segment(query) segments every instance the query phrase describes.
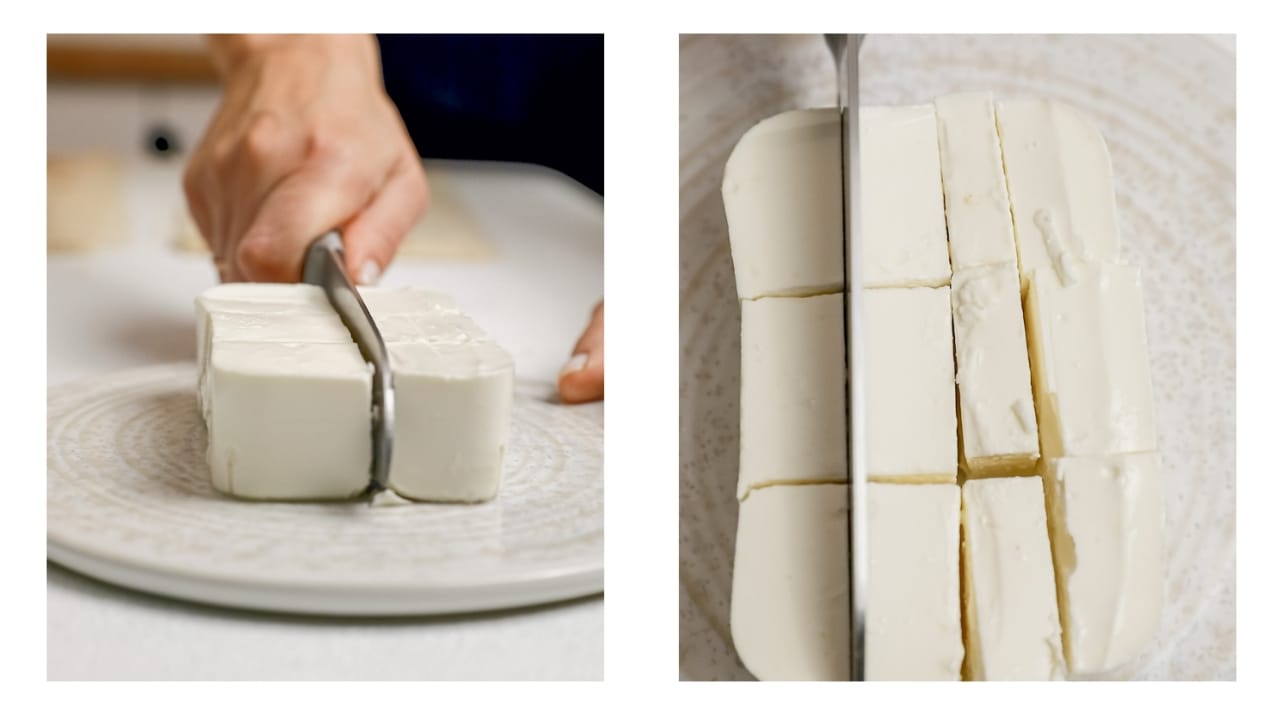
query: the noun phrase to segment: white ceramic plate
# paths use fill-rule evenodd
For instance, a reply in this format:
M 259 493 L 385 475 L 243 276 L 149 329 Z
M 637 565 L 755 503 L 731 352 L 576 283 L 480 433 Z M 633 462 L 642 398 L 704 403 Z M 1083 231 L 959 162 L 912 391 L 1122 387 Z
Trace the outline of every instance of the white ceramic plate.
M 1059 98 L 1077 106 L 1095 120 L 1109 144 L 1113 159 L 1123 256 L 1141 267 L 1166 501 L 1166 603 L 1159 638 L 1133 664 L 1110 677 L 1165 679 L 1235 679 L 1235 60 L 1218 42 L 1190 36 L 872 36 L 862 50 L 862 103 L 866 104 L 922 104 L 950 91 L 990 90 L 1000 97 L 1035 96 Z M 835 77 L 829 54 L 820 37 L 684 37 L 681 43 L 681 457 L 680 574 L 681 676 L 690 679 L 750 679 L 734 652 L 728 623 L 737 505 L 735 497 L 738 451 L 739 315 L 720 194 L 723 165 L 736 140 L 755 122 L 784 110 L 835 104 Z
M 504 481 L 497 500 L 475 505 L 394 502 L 370 507 L 364 502 L 306 503 L 245 502 L 221 495 L 211 487 L 205 460 L 206 432 L 195 403 L 193 364 L 181 363 L 121 372 L 50 389 L 48 400 L 48 559 L 108 582 L 204 603 L 274 611 L 347 615 L 397 615 L 443 613 L 508 608 L 593 594 L 603 591 L 603 405 L 565 406 L 549 400 L 551 387 L 518 382 Z

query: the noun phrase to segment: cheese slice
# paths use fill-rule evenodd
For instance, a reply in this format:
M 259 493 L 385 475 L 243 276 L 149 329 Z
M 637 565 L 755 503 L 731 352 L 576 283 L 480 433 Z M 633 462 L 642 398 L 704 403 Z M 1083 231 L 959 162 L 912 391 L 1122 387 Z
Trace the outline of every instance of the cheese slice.
M 740 505 L 731 604 L 731 630 L 735 646 L 745 666 L 760 680 L 845 680 L 849 677 L 848 492 L 846 484 L 769 486 L 753 491 Z M 867 673 L 872 680 L 959 680 L 963 652 L 960 621 L 959 558 L 959 487 L 872 485 L 868 489 L 870 567 L 868 604 Z
M 252 499 L 320 499 L 349 497 L 359 494 L 368 485 L 371 456 L 371 373 L 353 342 L 341 343 L 225 342 L 213 344 L 208 372 L 211 389 L 207 400 L 208 458 L 214 488 L 229 494 Z
M 955 485 L 931 485 L 913 486 L 873 484 L 868 487 L 868 502 L 870 565 L 868 576 L 869 598 L 867 608 L 867 677 L 871 680 L 960 680 L 964 653 L 960 615 L 960 488 Z
M 950 288 L 873 289 L 865 292 L 866 396 L 866 431 L 868 478 L 888 482 L 955 482 L 957 474 L 957 435 Z M 814 396 L 833 396 L 842 401 L 842 378 L 832 382 L 829 376 L 822 376 L 825 384 L 809 392 Z M 782 377 L 761 375 L 756 381 L 761 387 L 770 383 L 788 386 Z M 843 415 L 838 423 L 840 450 L 845 446 Z M 830 351 L 843 367 L 843 344 Z M 837 326 L 829 343 L 843 343 L 843 334 Z M 812 419 L 818 415 L 802 405 Z M 788 422 L 804 422 L 801 417 Z
M 962 462 L 968 478 L 1007 476 L 1034 472 L 1039 453 L 1039 445 L 1016 263 L 972 267 L 957 271 L 952 282 L 953 311 L 956 352 L 956 380 L 959 392 Z
M 960 93 L 937 98 L 934 103 L 937 112 L 938 140 L 944 193 L 947 231 L 953 272 L 980 266 L 1017 262 L 1010 205 L 991 93 Z
M 1159 629 L 1163 599 L 1163 505 L 1157 456 L 1153 453 L 1139 453 L 1106 458 L 1065 458 L 1048 461 L 1045 482 L 1049 527 L 1056 570 L 1059 605 L 1065 633 L 1065 652 L 1072 673 L 1089 674 L 1113 670 L 1133 660 Z
M 725 165 L 722 193 L 739 298 L 751 299 L 769 296 L 792 296 L 838 291 L 844 287 L 842 178 L 839 112 L 832 108 L 790 111 L 764 120 L 747 131 L 738 142 Z
M 1066 667 L 1063 655 L 1053 567 L 1046 522 L 1044 493 L 1040 477 L 1018 477 L 968 481 L 962 487 L 965 638 L 965 679 L 974 680 L 1063 680 Z
M 1156 449 L 1151 385 L 1140 279 L 1137 268 L 1115 264 L 1088 264 L 1077 267 L 1074 283 L 1063 285 L 1053 270 L 1039 269 L 1032 276 L 1026 302 L 1028 336 L 1042 453 L 1047 458 L 1070 456 L 1108 456 Z
M 944 212 L 936 117 L 933 105 L 900 107 L 866 107 L 860 112 L 863 244 L 863 280 L 866 287 L 944 286 L 949 282 L 951 273 Z
M 738 655 L 748 670 L 760 680 L 847 680 L 849 676 L 848 513 L 848 485 L 824 484 L 766 487 L 754 490 L 739 507 L 729 626 Z
M 845 482 L 847 475 L 844 384 L 843 295 L 833 294 L 801 298 L 765 298 L 742 302 L 742 344 L 739 497 L 745 497 L 753 488 L 773 484 L 821 481 Z
M 1110 155 L 1100 132 L 1087 117 L 1069 105 L 1051 100 L 1033 99 L 998 102 L 996 112 L 1022 276 L 1024 286 L 1036 270 L 1052 270 L 1062 282 L 1070 282 L 1078 265 L 1089 262 L 1109 262 L 1118 259 L 1117 218 Z

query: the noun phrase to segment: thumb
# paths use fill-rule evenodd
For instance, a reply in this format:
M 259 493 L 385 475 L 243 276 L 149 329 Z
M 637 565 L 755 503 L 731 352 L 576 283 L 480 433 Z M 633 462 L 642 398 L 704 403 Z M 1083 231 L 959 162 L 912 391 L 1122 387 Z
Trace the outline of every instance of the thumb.
M 300 279 L 304 252 L 313 239 L 345 222 L 366 204 L 374 186 L 372 181 L 355 173 L 349 167 L 334 165 L 313 165 L 302 169 L 286 178 L 266 196 L 237 246 L 234 259 L 242 277 L 252 281 L 279 282 L 296 282 Z
M 425 174 L 418 163 L 401 162 L 371 202 L 342 229 L 348 274 L 362 285 L 374 285 L 392 260 L 401 242 L 428 205 L 429 191 Z

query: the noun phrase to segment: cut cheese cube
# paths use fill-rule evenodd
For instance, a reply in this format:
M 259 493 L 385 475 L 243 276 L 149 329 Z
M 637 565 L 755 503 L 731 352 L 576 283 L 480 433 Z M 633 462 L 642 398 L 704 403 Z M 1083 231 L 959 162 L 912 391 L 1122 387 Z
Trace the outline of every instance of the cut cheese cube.
M 476 502 L 493 498 L 498 492 L 508 440 L 514 389 L 514 372 L 511 357 L 494 343 L 481 341 L 451 344 L 403 343 L 388 346 L 395 383 L 395 439 L 389 482 L 396 492 L 411 499 L 439 501 Z
M 358 290 L 371 315 L 376 318 L 402 314 L 415 314 L 457 311 L 457 306 L 453 299 L 445 294 L 420 288 L 408 287 L 394 288 L 372 287 L 360 287 Z
M 867 463 L 869 480 L 892 482 L 955 482 L 957 474 L 957 438 L 950 288 L 875 289 L 864 292 L 865 304 Z M 843 335 L 837 327 L 831 331 L 834 357 L 836 363 L 843 363 Z M 811 395 L 827 394 L 842 399 L 842 384 L 828 380 Z M 762 386 L 782 386 L 780 393 L 792 386 L 783 377 L 761 375 L 756 382 Z M 843 415 L 837 422 L 840 449 L 845 447 Z M 804 422 L 804 418 L 786 419 L 790 423 Z M 810 421 L 818 414 L 809 409 Z M 747 389 L 744 382 L 744 409 Z
M 849 679 L 848 485 L 822 484 L 758 488 L 742 501 L 739 509 L 729 626 L 737 652 L 747 669 L 760 680 L 845 680 Z
M 1163 504 L 1157 456 L 1152 452 L 1105 458 L 1066 458 L 1048 461 L 1045 482 L 1049 525 L 1057 578 L 1058 598 L 1063 620 L 1066 656 L 1072 673 L 1091 674 L 1115 669 L 1134 659 L 1158 630 L 1163 602 Z
M 209 434 L 208 457 L 214 487 L 227 494 L 256 499 L 311 499 L 353 497 L 368 485 L 371 459 L 371 372 L 353 343 L 226 342 L 213 345 L 208 373 L 211 388 L 207 411 Z
M 860 135 L 863 241 L 863 280 L 865 287 L 945 286 L 951 275 L 943 201 L 937 127 L 933 105 L 903 107 L 867 107 L 860 113 Z
M 386 345 L 403 344 L 443 344 L 452 345 L 479 342 L 486 339 L 486 334 L 472 319 L 458 312 L 443 311 L 429 314 L 400 314 L 384 315 L 380 313 L 373 313 L 375 323 Z
M 960 488 L 955 485 L 912 486 L 873 484 L 868 487 L 869 557 L 867 620 L 867 678 L 873 680 L 959 680 L 964 653 L 960 615 Z
M 1052 270 L 1062 282 L 1070 282 L 1079 264 L 1090 262 L 1110 262 L 1118 258 L 1116 207 L 1110 156 L 1103 137 L 1090 120 L 1075 108 L 1051 99 L 1000 101 L 996 109 L 1023 284 L 1038 270 Z
M 845 407 L 844 326 L 843 295 L 833 294 L 802 298 L 765 298 L 742 302 L 742 346 L 739 498 L 760 485 L 821 481 L 845 482 L 847 475 Z
M 766 487 L 755 490 L 740 504 L 731 603 L 731 630 L 735 647 L 745 666 L 760 680 L 846 680 L 849 673 L 848 525 L 848 485 L 820 484 Z M 959 487 L 874 485 L 868 487 L 870 569 L 868 602 L 867 671 L 869 680 L 959 680 L 963 652 L 960 619 L 959 560 Z
M 969 478 L 1007 476 L 1033 472 L 1040 453 L 1016 263 L 975 267 L 956 271 L 952 284 L 953 310 L 956 352 L 956 380 L 959 392 L 962 463 Z
M 1052 270 L 1038 269 L 1032 276 L 1026 302 L 1028 337 L 1042 454 L 1047 458 L 1070 456 L 1105 456 L 1156 449 L 1151 385 L 1139 272 L 1133 267 L 1114 264 L 1090 264 L 1078 266 L 1074 283 L 1064 286 Z
M 1066 677 L 1053 565 L 1046 522 L 1044 493 L 1040 477 L 1018 477 L 968 481 L 962 486 L 965 637 L 965 677 L 972 680 L 1059 680 Z
M 1008 194 L 991 93 L 961 93 L 935 99 L 938 125 L 938 139 L 952 271 L 956 273 L 963 269 L 994 264 L 1013 263 L 1016 269 L 1017 256 Z
M 725 166 L 722 192 L 738 294 L 741 299 L 836 292 L 844 287 L 842 177 L 839 111 L 828 108 L 787 112 L 767 119 L 748 130 L 735 146 Z

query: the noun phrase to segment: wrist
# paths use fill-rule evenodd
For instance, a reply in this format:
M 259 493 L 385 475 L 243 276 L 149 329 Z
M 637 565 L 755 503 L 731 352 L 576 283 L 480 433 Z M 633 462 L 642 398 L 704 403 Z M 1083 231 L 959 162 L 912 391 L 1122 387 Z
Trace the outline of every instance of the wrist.
M 312 35 L 290 34 L 278 35 L 264 34 L 242 35 L 221 34 L 208 36 L 209 47 L 214 65 L 219 75 L 224 82 L 240 67 L 276 52 L 313 52 L 333 57 L 337 57 L 368 65 L 373 72 L 380 73 L 379 60 L 376 40 L 370 35 Z

